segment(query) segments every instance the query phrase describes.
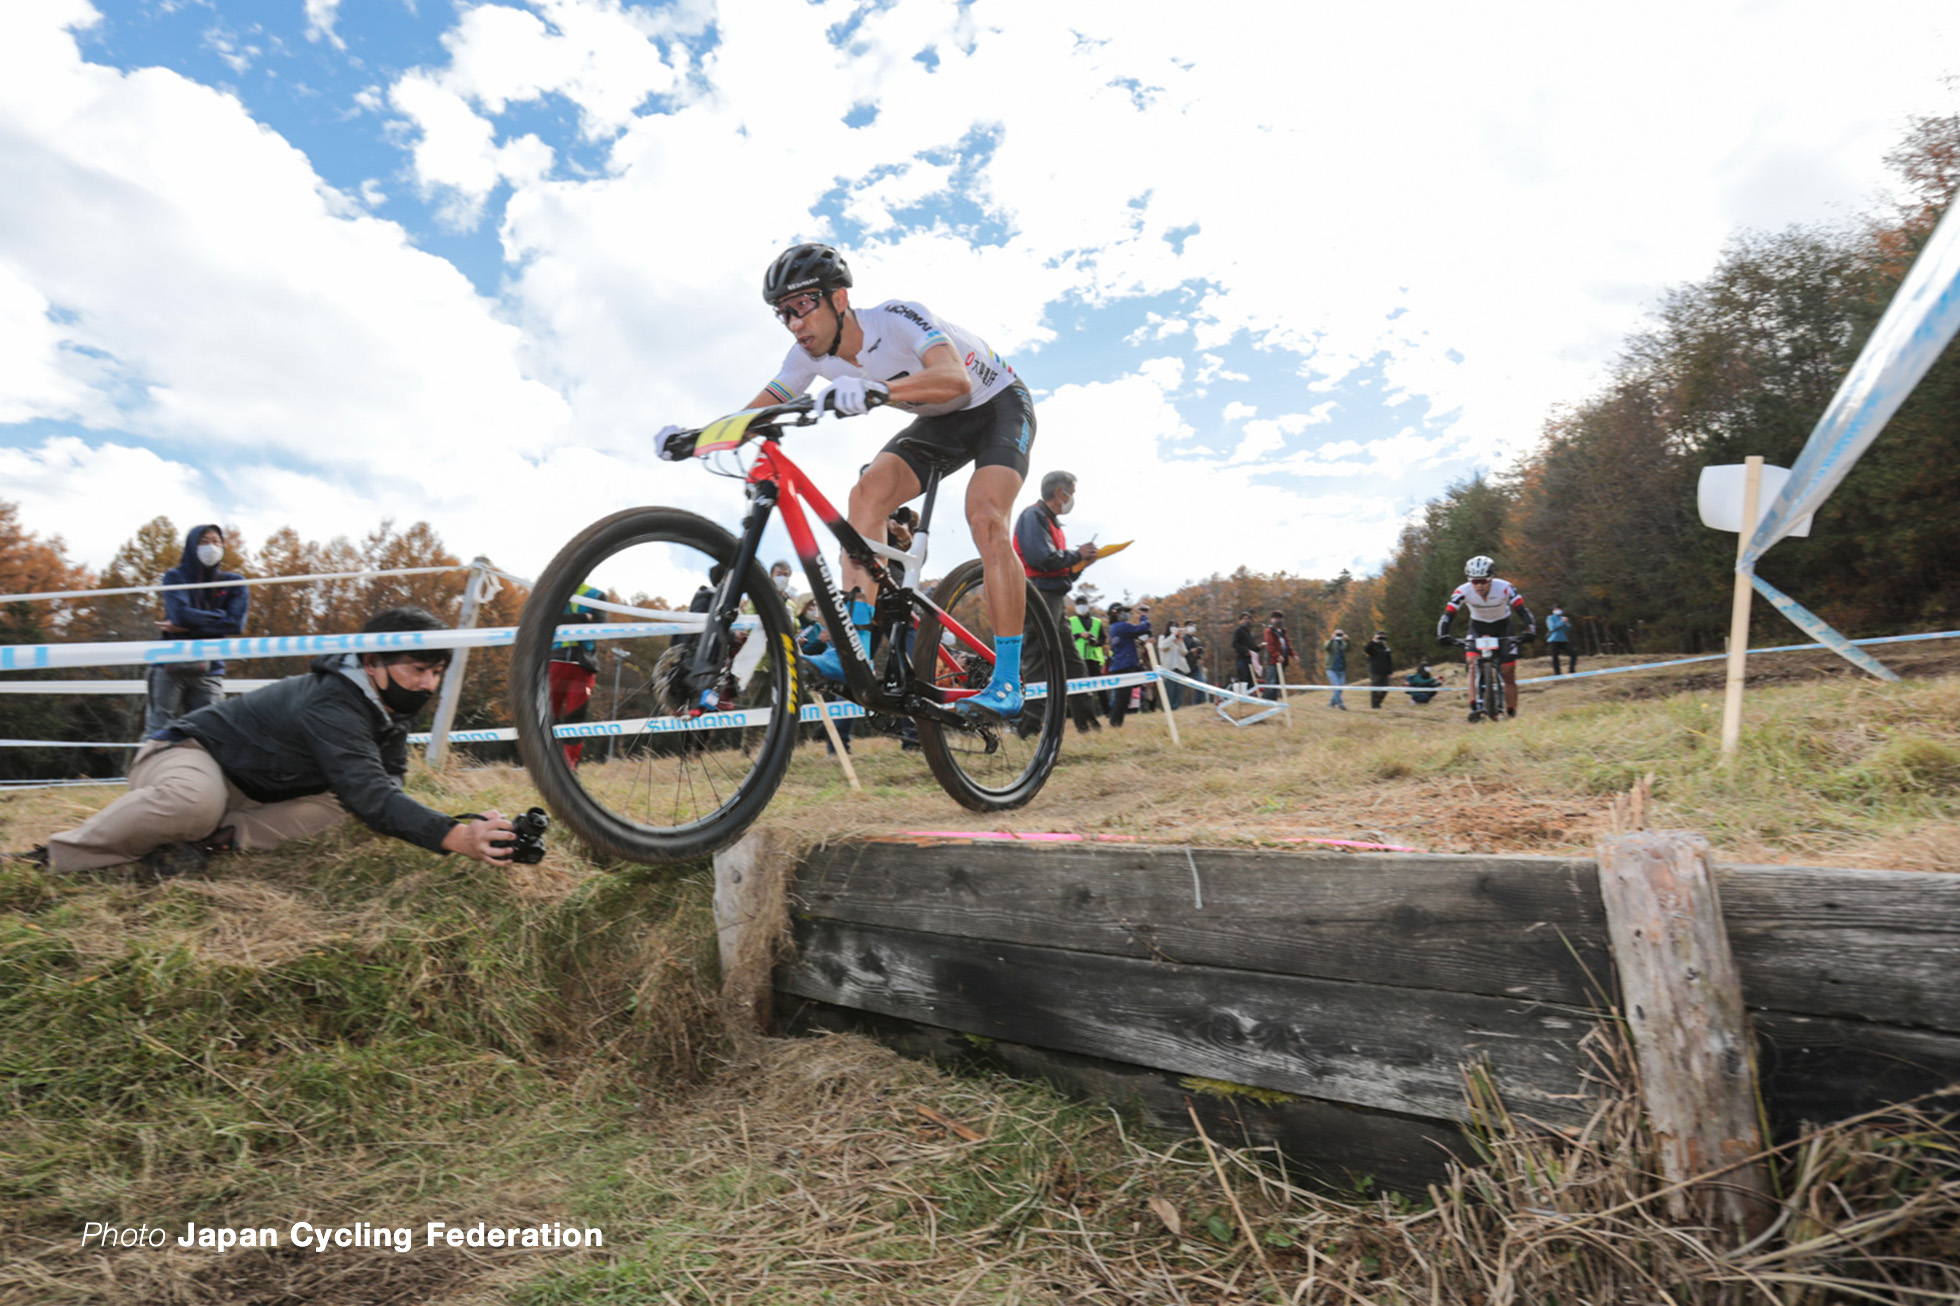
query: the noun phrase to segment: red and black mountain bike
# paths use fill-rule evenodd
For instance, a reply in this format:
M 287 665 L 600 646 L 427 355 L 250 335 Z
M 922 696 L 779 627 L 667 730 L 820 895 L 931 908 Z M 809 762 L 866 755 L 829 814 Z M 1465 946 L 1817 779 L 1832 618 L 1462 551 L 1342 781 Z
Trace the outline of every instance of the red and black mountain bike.
M 782 781 L 799 729 L 799 668 L 792 616 L 756 556 L 764 530 L 779 509 L 846 677 L 840 693 L 873 714 L 911 718 L 932 774 L 955 800 L 977 812 L 1020 807 L 1037 795 L 1057 760 L 1063 731 L 1065 668 L 1059 631 L 1030 585 L 1027 596 L 1022 666 L 1028 701 L 1021 717 L 1008 723 L 969 723 L 952 705 L 986 686 L 995 657 L 980 560 L 958 565 L 927 594 L 918 589 L 940 476 L 930 476 L 911 552 L 862 538 L 780 448 L 785 430 L 816 424 L 825 410 L 809 395 L 791 403 L 738 412 L 694 432 L 693 454 L 717 473 L 745 480 L 749 504 L 739 537 L 697 513 L 662 507 L 629 508 L 594 523 L 560 550 L 527 600 L 514 647 L 510 691 L 521 759 L 555 815 L 592 844 L 631 861 L 666 862 L 697 858 L 732 843 L 757 819 Z M 554 728 L 550 667 L 584 636 L 616 641 L 618 674 L 630 675 L 630 691 L 613 695 L 615 720 Z M 807 507 L 879 586 L 868 647 L 847 618 L 847 605 L 819 548 Z M 564 615 L 569 606 L 597 623 L 583 629 Z M 567 755 L 566 738 L 585 741 L 582 758 Z M 580 593 L 588 585 L 610 597 L 601 601 Z M 692 594 L 684 605 L 663 597 Z

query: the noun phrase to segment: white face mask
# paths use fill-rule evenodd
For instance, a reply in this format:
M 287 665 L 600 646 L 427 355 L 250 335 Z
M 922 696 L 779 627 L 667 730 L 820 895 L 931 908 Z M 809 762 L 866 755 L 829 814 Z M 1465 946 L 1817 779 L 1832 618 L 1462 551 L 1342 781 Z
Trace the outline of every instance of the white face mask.
M 222 545 L 204 544 L 197 547 L 197 557 L 202 564 L 207 567 L 215 567 L 223 557 L 223 550 Z
M 776 590 L 780 593 L 787 593 L 789 586 L 789 575 L 782 573 L 773 573 L 772 578 Z

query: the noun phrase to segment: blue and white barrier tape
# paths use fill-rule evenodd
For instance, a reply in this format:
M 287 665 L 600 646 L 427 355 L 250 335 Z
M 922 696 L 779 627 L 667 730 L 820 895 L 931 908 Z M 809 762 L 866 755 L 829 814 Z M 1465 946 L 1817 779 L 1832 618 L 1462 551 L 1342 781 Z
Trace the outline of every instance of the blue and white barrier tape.
M 155 665 L 208 660 L 243 660 L 324 654 L 497 647 L 515 643 L 516 627 L 491 627 L 475 629 L 152 641 L 11 645 L 0 646 L 0 671 L 124 665 Z M 588 642 L 694 633 L 702 629 L 700 621 L 567 625 L 556 628 L 557 642 Z M 738 620 L 737 629 L 753 626 L 755 618 Z
M 1950 208 L 1917 258 L 1809 438 L 1780 494 L 1756 527 L 1737 564 L 1747 570 L 1795 523 L 1822 506 L 1960 329 L 1960 205 Z
M 650 717 L 554 726 L 554 736 L 565 739 L 587 739 L 725 729 L 758 728 L 768 723 L 772 710 L 760 708 L 707 714 L 697 717 Z M 871 715 L 865 708 L 846 700 L 805 705 L 798 713 L 801 723 L 816 723 L 827 715 L 833 720 L 857 719 Z M 1068 683 L 1069 693 L 1074 694 L 1152 682 L 1157 674 L 1145 671 L 1108 676 L 1072 679 Z M 451 730 L 446 738 L 452 743 L 489 743 L 514 741 L 518 735 L 513 727 L 476 730 Z M 1045 681 L 1026 685 L 1025 698 L 1032 700 L 1046 698 L 1048 690 Z M 425 744 L 431 740 L 430 732 L 409 735 L 410 744 Z

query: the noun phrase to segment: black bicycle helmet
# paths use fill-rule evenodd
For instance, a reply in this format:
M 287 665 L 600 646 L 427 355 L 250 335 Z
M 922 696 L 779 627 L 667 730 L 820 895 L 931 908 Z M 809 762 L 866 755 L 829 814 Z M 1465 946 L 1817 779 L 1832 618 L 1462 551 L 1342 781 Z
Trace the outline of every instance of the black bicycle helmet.
M 836 249 L 826 244 L 804 243 L 789 248 L 772 263 L 765 273 L 763 295 L 765 302 L 773 306 L 785 297 L 802 291 L 815 290 L 826 293 L 839 288 L 850 288 L 854 283 L 848 263 Z

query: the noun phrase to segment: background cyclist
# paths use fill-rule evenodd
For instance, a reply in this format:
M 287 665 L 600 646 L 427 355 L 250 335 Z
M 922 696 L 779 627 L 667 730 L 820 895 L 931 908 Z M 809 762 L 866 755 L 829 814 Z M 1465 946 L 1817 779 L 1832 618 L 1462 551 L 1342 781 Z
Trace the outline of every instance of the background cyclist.
M 762 295 L 795 339 L 776 377 L 747 406 L 781 404 L 805 392 L 820 375 L 831 382 L 832 405 L 840 414 L 859 415 L 880 398 L 917 416 L 876 455 L 850 493 L 847 516 L 853 527 L 866 539 L 882 539 L 892 510 L 922 493 L 925 478 L 935 465 L 944 475 L 974 463 L 965 506 L 967 522 L 981 556 L 996 657 L 990 684 L 979 694 L 960 701 L 959 712 L 1010 719 L 1022 712 L 1021 657 L 1026 581 L 1012 544 L 1010 513 L 1027 471 L 1036 425 L 1031 394 L 1015 373 L 984 341 L 914 301 L 887 300 L 859 313 L 850 302 L 853 275 L 841 254 L 829 245 L 805 243 L 788 248 L 766 270 Z M 841 561 L 843 591 L 859 588 L 873 602 L 877 592 L 869 574 L 846 557 Z M 812 661 L 822 674 L 842 680 L 840 657 L 834 648 Z M 852 603 L 852 624 L 868 629 L 873 615 L 870 601 Z M 658 438 L 663 458 L 677 456 L 664 431 Z
M 1500 637 L 1499 661 L 1504 687 L 1506 716 L 1517 716 L 1518 692 L 1516 681 L 1517 639 L 1530 640 L 1536 637 L 1535 620 L 1517 589 L 1507 581 L 1493 576 L 1494 564 L 1489 556 L 1478 555 L 1465 562 L 1466 582 L 1453 591 L 1437 624 L 1438 643 L 1451 646 L 1450 627 L 1458 609 L 1467 609 L 1471 636 L 1488 635 Z M 1523 630 L 1515 640 L 1512 635 L 1513 613 L 1521 622 Z M 1473 675 L 1469 689 L 1475 703 L 1478 688 Z M 1494 715 L 1495 704 L 1482 704 L 1482 711 Z

